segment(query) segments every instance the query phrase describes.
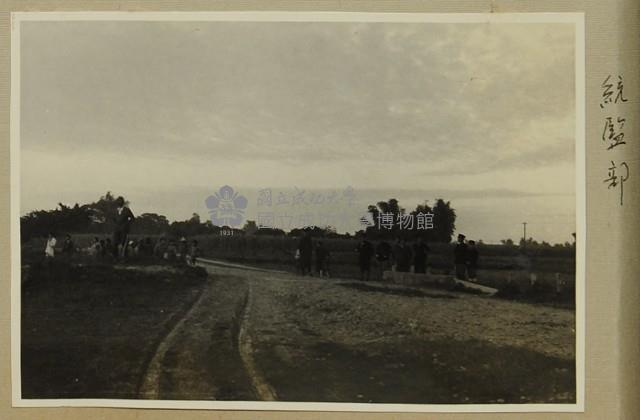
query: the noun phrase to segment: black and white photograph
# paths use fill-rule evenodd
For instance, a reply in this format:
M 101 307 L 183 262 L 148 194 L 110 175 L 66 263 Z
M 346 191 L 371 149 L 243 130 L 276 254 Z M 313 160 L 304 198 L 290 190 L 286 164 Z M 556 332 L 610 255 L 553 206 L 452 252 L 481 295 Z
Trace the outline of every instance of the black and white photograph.
M 584 382 L 584 132 L 584 54 L 583 15 L 571 14 L 263 13 L 253 12 L 179 13 L 30 13 L 12 15 L 12 343 L 14 404 L 21 406 L 90 406 L 278 410 L 401 411 L 582 411 Z

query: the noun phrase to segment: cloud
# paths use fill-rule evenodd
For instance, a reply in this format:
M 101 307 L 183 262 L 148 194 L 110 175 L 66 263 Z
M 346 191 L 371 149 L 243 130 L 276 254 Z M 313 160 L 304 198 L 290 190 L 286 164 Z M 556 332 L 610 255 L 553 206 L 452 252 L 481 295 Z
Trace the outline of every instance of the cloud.
M 24 87 L 23 148 L 71 148 L 199 159 L 206 161 L 260 159 L 302 161 L 334 160 L 403 161 L 457 159 L 469 162 L 480 157 L 491 162 L 507 144 L 518 150 L 524 142 L 536 143 L 541 150 L 556 138 L 571 142 L 572 128 L 543 137 L 534 128 L 523 134 L 521 127 L 550 119 L 573 119 L 573 42 L 571 25 L 531 24 L 474 24 L 224 23 L 60 22 L 25 24 L 23 39 L 23 73 Z M 475 151 L 492 150 L 491 156 Z
M 548 211 L 544 196 L 574 192 L 575 126 L 574 26 L 570 24 L 434 23 L 115 22 L 23 22 L 21 32 L 21 123 L 23 202 L 45 207 L 46 189 L 63 194 L 70 199 L 88 187 L 87 176 L 94 190 L 149 191 L 228 184 L 255 188 L 297 186 L 315 188 L 352 185 L 360 189 L 433 191 L 453 200 L 518 200 L 520 207 L 541 214 Z M 179 200 L 167 198 L 156 212 L 178 215 Z M 500 221 L 507 218 L 506 209 L 482 229 L 498 231 Z M 559 211 L 575 213 L 569 199 Z M 47 172 L 47 185 L 42 185 L 42 173 Z M 431 198 L 416 192 L 415 199 Z

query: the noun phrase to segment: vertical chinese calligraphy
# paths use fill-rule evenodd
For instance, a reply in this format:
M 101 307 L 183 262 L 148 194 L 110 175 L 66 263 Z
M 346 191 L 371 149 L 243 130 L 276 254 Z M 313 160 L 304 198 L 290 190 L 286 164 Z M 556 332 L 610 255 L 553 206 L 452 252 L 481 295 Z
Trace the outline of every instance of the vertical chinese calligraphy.
M 607 146 L 606 151 L 610 153 L 615 149 L 620 147 L 626 145 L 624 129 L 625 128 L 626 118 L 618 114 L 617 107 L 615 115 L 607 114 L 604 118 L 604 126 L 601 139 Z M 602 90 L 600 106 L 601 110 L 607 110 L 611 106 L 619 105 L 624 105 L 627 101 L 624 95 L 624 84 L 622 76 L 618 74 L 616 82 L 614 82 L 612 75 L 608 75 L 604 80 L 600 86 Z M 619 189 L 619 200 L 621 206 L 624 202 L 624 183 L 627 182 L 630 173 L 628 164 L 624 161 L 617 164 L 614 159 L 610 159 L 610 164 L 607 169 L 607 177 L 602 181 L 607 184 L 607 189 Z

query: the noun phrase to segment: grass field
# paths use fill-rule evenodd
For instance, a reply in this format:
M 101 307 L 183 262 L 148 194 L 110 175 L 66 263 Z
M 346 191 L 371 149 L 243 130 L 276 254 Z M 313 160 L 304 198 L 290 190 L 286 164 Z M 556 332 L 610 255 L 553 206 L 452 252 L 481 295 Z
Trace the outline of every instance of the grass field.
M 56 262 L 51 268 L 35 262 L 31 265 L 29 279 L 22 286 L 22 337 L 21 346 L 22 368 L 22 392 L 24 398 L 64 398 L 68 397 L 135 398 L 150 357 L 158 343 L 200 293 L 206 281 L 201 272 L 179 267 L 148 265 L 135 270 L 106 264 L 89 264 Z

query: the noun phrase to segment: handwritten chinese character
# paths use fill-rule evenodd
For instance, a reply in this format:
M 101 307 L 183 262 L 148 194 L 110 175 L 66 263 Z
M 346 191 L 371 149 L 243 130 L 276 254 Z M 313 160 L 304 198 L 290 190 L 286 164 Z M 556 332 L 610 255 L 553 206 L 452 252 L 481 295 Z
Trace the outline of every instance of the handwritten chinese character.
M 624 126 L 625 120 L 624 118 L 618 117 L 615 124 L 612 117 L 607 117 L 605 120 L 605 124 L 602 136 L 602 141 L 610 143 L 606 150 L 609 150 L 613 148 L 626 143 L 624 140 L 624 133 L 622 130 Z
M 603 108 L 607 105 L 612 103 L 616 104 L 620 102 L 623 103 L 628 101 L 623 95 L 623 91 L 624 87 L 622 76 L 618 75 L 618 81 L 615 88 L 615 98 L 614 95 L 614 85 L 611 79 L 611 75 L 608 75 L 601 85 L 601 87 L 603 90 L 602 96 L 602 100 L 599 107 Z
M 620 205 L 623 205 L 623 184 L 628 180 L 629 176 L 629 168 L 626 162 L 622 162 L 618 168 L 614 162 L 615 161 L 611 161 L 611 165 L 608 169 L 608 177 L 602 182 L 608 183 L 608 189 L 615 188 L 620 184 Z M 619 176 L 616 172 L 617 169 L 624 169 L 624 176 Z

